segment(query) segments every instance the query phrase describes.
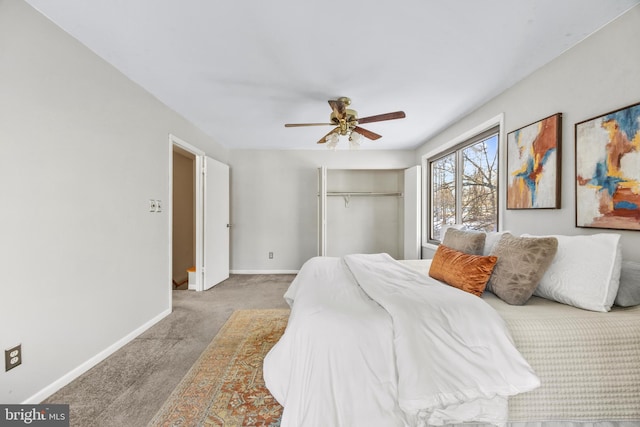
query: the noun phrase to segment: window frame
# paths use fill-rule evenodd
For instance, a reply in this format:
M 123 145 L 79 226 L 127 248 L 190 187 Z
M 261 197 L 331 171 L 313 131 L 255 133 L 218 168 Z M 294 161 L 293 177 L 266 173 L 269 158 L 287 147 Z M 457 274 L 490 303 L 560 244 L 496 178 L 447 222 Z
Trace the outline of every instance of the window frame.
M 441 241 L 430 239 L 432 208 L 431 173 L 430 162 L 459 151 L 457 157 L 462 155 L 460 149 L 486 139 L 497 132 L 498 137 L 497 158 L 498 163 L 497 190 L 497 230 L 501 230 L 504 212 L 504 189 L 502 183 L 502 178 L 505 165 L 504 154 L 504 114 L 500 114 L 453 139 L 433 150 L 422 155 L 423 187 L 422 246 L 434 248 Z M 462 174 L 456 173 L 456 188 L 462 188 Z M 461 198 L 456 196 L 456 215 L 459 215 L 461 207 Z

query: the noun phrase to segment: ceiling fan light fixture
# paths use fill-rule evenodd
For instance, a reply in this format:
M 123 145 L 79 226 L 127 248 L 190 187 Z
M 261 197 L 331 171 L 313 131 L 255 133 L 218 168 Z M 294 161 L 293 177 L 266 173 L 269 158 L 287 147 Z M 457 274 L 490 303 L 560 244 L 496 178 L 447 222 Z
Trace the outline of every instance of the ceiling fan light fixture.
M 327 143 L 327 148 L 333 150 L 335 150 L 339 141 L 339 137 L 338 133 L 333 133 L 329 134 L 325 139 Z
M 326 147 L 331 150 L 335 151 L 336 150 L 341 138 L 340 139 L 341 134 L 337 131 L 333 132 L 325 137 Z M 347 132 L 349 147 L 351 149 L 359 149 L 361 145 L 362 140 L 362 136 L 356 132 Z
M 327 142 L 331 144 L 331 143 L 336 144 L 339 142 L 339 134 L 336 132 L 332 132 L 334 133 L 329 134 L 325 139 Z
M 359 149 L 361 144 L 362 139 L 360 134 L 356 132 L 352 132 L 349 136 L 349 143 L 350 149 Z

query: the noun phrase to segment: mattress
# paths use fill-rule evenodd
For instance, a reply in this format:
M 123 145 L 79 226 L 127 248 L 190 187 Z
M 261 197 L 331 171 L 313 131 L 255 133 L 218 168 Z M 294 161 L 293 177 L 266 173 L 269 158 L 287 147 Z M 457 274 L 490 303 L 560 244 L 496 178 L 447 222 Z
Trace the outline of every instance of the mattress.
M 610 312 L 604 313 L 583 310 L 534 296 L 523 306 L 512 306 L 486 291 L 481 297 L 498 312 L 506 322 L 516 346 L 541 380 L 541 386 L 535 390 L 509 398 L 509 422 L 561 421 L 596 422 L 603 421 L 622 421 L 640 426 L 640 306 L 625 308 L 614 306 Z M 405 265 L 427 274 L 431 260 L 401 261 Z

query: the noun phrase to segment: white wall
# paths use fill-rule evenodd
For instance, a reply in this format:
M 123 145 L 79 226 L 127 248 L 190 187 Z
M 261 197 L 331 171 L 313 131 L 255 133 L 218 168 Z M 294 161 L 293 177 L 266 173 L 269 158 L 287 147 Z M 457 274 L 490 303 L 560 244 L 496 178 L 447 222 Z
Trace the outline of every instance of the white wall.
M 0 403 L 37 402 L 140 331 L 170 311 L 169 213 L 148 213 L 148 199 L 168 201 L 170 150 L 168 135 L 172 133 L 226 162 L 226 151 L 20 0 L 0 0 L 0 272 L 0 351 L 22 342 L 23 364 L 6 373 L 0 368 Z
M 231 168 L 231 219 L 233 226 L 231 230 L 232 249 L 231 271 L 296 271 L 307 260 L 317 254 L 317 216 L 318 168 L 322 166 L 337 169 L 400 169 L 417 165 L 414 151 L 326 150 L 295 150 L 285 151 L 249 150 L 233 150 L 228 158 Z M 274 252 L 274 259 L 268 259 L 268 252 Z
M 637 42 L 640 38 L 640 6 L 636 6 L 624 15 L 564 54 L 439 134 L 417 150 L 418 158 L 504 111 L 505 134 L 521 127 L 558 112 L 563 113 L 562 146 L 562 208 L 558 210 L 504 210 L 505 192 L 505 176 L 501 178 L 500 201 L 503 208 L 504 220 L 500 227 L 518 234 L 524 233 L 541 234 L 549 233 L 573 235 L 613 232 L 609 230 L 575 228 L 575 154 L 574 123 L 579 122 L 640 101 L 640 49 Z M 640 261 L 640 233 L 636 231 L 613 231 L 621 234 L 624 258 Z

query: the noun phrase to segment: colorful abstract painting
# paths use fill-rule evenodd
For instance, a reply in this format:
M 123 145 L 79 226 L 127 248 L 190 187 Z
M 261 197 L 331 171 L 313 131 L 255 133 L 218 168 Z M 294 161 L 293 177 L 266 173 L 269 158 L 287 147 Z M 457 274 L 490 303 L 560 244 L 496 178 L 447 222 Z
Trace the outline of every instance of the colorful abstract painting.
M 558 113 L 512 132 L 507 135 L 507 170 L 508 174 L 507 197 L 507 209 L 513 209 L 560 208 L 560 170 L 561 126 L 562 114 Z
M 583 227 L 636 230 L 640 230 L 640 103 L 575 124 L 576 152 L 576 226 Z

